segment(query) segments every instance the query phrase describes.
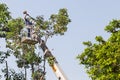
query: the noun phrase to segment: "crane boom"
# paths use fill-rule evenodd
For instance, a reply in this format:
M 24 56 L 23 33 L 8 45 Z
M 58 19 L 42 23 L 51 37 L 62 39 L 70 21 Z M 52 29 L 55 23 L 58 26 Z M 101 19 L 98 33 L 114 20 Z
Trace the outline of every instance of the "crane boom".
M 54 59 L 54 61 L 52 65 L 50 65 L 50 66 L 58 79 L 59 80 L 68 80 L 63 71 L 60 67 L 56 59 Z M 38 37 L 38 42 L 40 45 L 40 46 L 42 49 L 44 53 L 45 58 L 54 57 L 46 45 L 44 41 L 45 40 L 43 40 L 39 38 Z

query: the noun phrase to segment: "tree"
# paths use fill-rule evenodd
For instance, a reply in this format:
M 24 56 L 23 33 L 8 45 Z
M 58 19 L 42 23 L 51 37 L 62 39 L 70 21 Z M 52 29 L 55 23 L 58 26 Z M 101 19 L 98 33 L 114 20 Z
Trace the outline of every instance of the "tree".
M 9 30 L 6 25 L 7 25 L 7 22 L 10 18 L 11 20 L 10 11 L 9 13 L 8 8 L 6 4 L 1 4 L 0 2 L 0 37 L 5 37 L 6 34 L 5 33 L 6 31 L 10 31 Z
M 25 77 L 24 79 L 26 80 L 26 76 L 27 76 L 26 70 L 29 68 L 31 68 L 31 73 L 32 73 L 31 77 L 32 76 L 34 80 L 38 80 L 38 77 L 41 77 L 41 80 L 44 80 L 45 78 L 45 69 L 40 68 L 40 66 L 43 60 L 44 62 L 45 60 L 44 61 L 42 56 L 35 52 L 36 48 L 36 46 L 31 44 L 26 44 L 21 42 L 21 32 L 24 27 L 25 26 L 24 21 L 23 19 L 19 17 L 20 18 L 10 18 L 10 14 L 8 18 L 8 14 L 7 14 L 5 19 L 4 17 L 2 21 L 1 19 L 1 25 L 2 23 L 3 27 L 1 27 L 1 32 L 4 27 L 5 27 L 4 34 L 5 32 L 5 36 L 0 36 L 3 37 L 6 39 L 6 47 L 8 48 L 7 52 L 9 55 L 13 55 L 15 56 L 17 60 L 16 60 L 18 68 L 24 68 L 25 70 Z M 67 30 L 67 26 L 70 21 L 69 16 L 67 12 L 67 9 L 64 8 L 59 10 L 58 14 L 52 14 L 48 20 L 45 20 L 43 16 L 37 16 L 36 18 L 32 18 L 36 23 L 35 28 L 36 26 L 35 31 L 37 34 L 39 38 L 45 37 L 45 42 L 46 42 L 48 38 L 53 36 L 56 35 L 64 35 L 64 34 Z M 11 75 L 14 76 L 14 74 L 16 74 L 17 76 L 17 73 L 15 73 L 13 74 Z M 38 67 L 37 69 L 34 67 Z M 7 73 L 9 72 L 11 71 L 7 71 Z M 9 70 L 8 67 L 7 70 Z M 9 76 L 8 74 L 7 77 Z M 6 29 L 7 27 L 7 31 Z M 12 74 L 13 72 L 14 72 L 13 70 Z
M 6 35 L 6 32 L 9 31 L 6 25 L 7 25 L 7 22 L 10 18 L 11 20 L 10 11 L 9 13 L 8 8 L 6 4 L 1 4 L 0 2 L 0 39 L 2 37 L 3 39 Z M 7 53 L 9 52 L 6 52 L 0 51 L 0 64 L 1 64 L 5 63 L 5 59 L 9 56 L 11 56 Z M 0 45 L 0 47 L 1 47 L 1 46 Z M 1 75 L 0 74 L 0 76 L 1 76 Z
M 89 41 L 87 42 L 83 42 L 83 44 L 87 46 L 82 53 L 77 56 L 77 60 L 78 58 L 80 62 L 80 64 L 86 65 L 85 66 L 87 70 L 87 74 L 88 73 L 92 80 L 119 80 L 120 78 L 120 20 L 113 20 L 105 27 L 105 31 L 109 32 L 111 34 L 109 39 L 106 41 L 100 36 L 96 36 L 96 38 L 95 38 L 97 42 L 98 43 L 93 43 Z
M 9 69 L 9 70 L 6 68 L 5 68 L 1 71 L 4 73 L 4 77 L 6 77 L 6 79 L 4 80 L 26 80 L 22 71 L 19 73 L 17 73 L 13 70 L 15 69 Z

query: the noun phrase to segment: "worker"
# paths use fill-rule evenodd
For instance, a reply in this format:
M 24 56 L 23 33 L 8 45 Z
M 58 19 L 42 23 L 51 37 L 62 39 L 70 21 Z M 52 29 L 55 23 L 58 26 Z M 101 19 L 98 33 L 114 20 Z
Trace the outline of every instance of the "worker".
M 25 24 L 28 31 L 28 33 L 27 37 L 31 37 L 32 27 L 33 29 L 33 23 L 30 21 L 31 19 L 28 13 L 26 12 L 28 11 L 24 11 L 23 14 L 25 14 L 24 20 L 25 18 Z
M 27 14 L 27 11 L 24 11 L 23 14 L 25 14 L 25 18 L 24 16 L 26 26 L 32 26 L 34 24 L 30 21 L 31 17 L 30 19 L 29 14 Z

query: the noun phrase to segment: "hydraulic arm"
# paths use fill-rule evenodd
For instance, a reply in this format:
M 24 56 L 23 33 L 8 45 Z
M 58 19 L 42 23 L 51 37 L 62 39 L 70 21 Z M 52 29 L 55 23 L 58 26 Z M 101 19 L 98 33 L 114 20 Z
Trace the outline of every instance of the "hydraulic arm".
M 68 80 L 63 71 L 60 67 L 57 61 L 54 57 L 46 45 L 44 41 L 45 40 L 43 40 L 39 38 L 38 37 L 38 41 L 40 45 L 40 46 L 42 49 L 44 53 L 44 55 L 46 59 L 52 57 L 54 58 L 53 63 L 51 65 L 49 62 L 50 67 L 51 67 L 55 74 L 58 79 L 59 80 Z

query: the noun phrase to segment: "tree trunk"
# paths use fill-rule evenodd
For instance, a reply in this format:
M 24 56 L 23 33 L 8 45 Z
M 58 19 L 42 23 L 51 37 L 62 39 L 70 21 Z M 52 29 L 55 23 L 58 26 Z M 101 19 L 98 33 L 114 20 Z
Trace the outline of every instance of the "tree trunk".
M 34 64 L 32 62 L 31 66 L 32 74 L 34 73 Z
M 8 65 L 6 60 L 6 80 L 10 79 L 9 78 L 8 69 Z
M 53 56 L 50 51 L 49 52 L 47 45 L 46 47 L 45 41 L 39 38 L 38 37 L 38 41 L 40 45 L 40 46 L 44 53 L 44 57 L 46 58 L 49 57 L 53 57 Z
M 24 67 L 25 71 L 25 80 L 27 80 L 27 71 L 26 67 Z

